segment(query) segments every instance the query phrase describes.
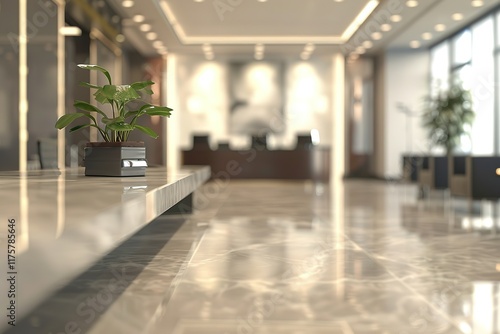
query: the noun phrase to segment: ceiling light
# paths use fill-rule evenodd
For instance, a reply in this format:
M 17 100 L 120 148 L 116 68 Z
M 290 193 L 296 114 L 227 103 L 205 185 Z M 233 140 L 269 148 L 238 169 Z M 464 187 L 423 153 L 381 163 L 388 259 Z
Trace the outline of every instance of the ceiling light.
M 119 43 L 123 43 L 125 40 L 125 36 L 122 34 L 118 34 L 115 36 L 115 40 Z
M 410 47 L 413 48 L 418 48 L 422 45 L 421 44 L 418 40 L 414 40 L 410 42 Z
M 146 18 L 142 15 L 134 15 L 133 17 L 133 21 L 139 23 L 143 22 L 145 19 Z
M 305 45 L 304 50 L 304 51 L 308 52 L 312 52 L 316 49 L 315 48 L 314 44 L 310 43 L 309 43 Z
M 355 60 L 359 58 L 359 54 L 353 53 L 348 57 L 352 60 Z
M 134 1 L 132 0 L 125 0 L 123 1 L 122 2 L 122 6 L 126 8 L 130 8 L 130 7 L 134 6 Z
M 484 5 L 484 1 L 482 0 L 472 0 L 471 3 L 472 6 L 475 7 L 480 7 Z
M 204 45 L 203 43 L 202 50 L 205 52 L 212 52 L 212 46 L 210 44 L 206 43 Z
M 422 39 L 427 40 L 433 39 L 432 38 L 432 34 L 428 32 L 426 32 L 422 34 Z
M 464 17 L 462 13 L 455 13 L 452 15 L 452 19 L 455 21 L 459 21 L 463 19 Z
M 154 45 L 152 46 L 158 49 L 159 48 L 163 48 L 164 45 L 162 44 L 164 43 L 158 40 L 156 41 L 154 41 L 152 45 Z
M 149 40 L 155 40 L 157 38 L 157 34 L 154 32 L 150 32 L 146 34 L 146 38 Z
M 356 53 L 360 54 L 364 54 L 366 51 L 364 47 L 360 46 L 356 48 Z
M 301 59 L 304 60 L 308 60 L 310 56 L 310 54 L 306 52 L 302 52 L 300 56 Z
M 266 2 L 268 0 L 258 0 L 258 2 Z
M 382 33 L 380 32 L 373 32 L 371 35 L 372 39 L 375 40 L 380 40 L 382 37 Z
M 372 48 L 373 46 L 373 42 L 368 40 L 366 42 L 365 40 L 362 44 L 362 46 L 366 49 Z
M 263 52 L 264 50 L 264 45 L 262 44 L 256 44 L 255 47 L 255 52 Z
M 381 30 L 385 32 L 389 31 L 393 28 L 392 27 L 390 24 L 386 23 L 384 25 L 383 23 L 380 27 Z
M 350 39 L 363 23 L 367 20 L 371 13 L 376 9 L 379 4 L 379 0 L 371 0 L 367 2 L 367 3 L 355 18 L 344 31 L 341 36 L 342 39 L 346 40 Z
M 214 54 L 212 53 L 206 53 L 205 56 L 206 59 L 209 60 L 213 60 L 214 58 Z
M 139 28 L 141 31 L 146 32 L 150 31 L 152 27 L 150 26 L 152 25 L 148 24 L 144 23 L 145 24 L 141 24 Z
M 395 22 L 400 22 L 402 20 L 402 16 L 397 14 L 393 15 L 390 18 L 391 21 L 397 23 Z
M 197 3 L 202 2 L 205 0 L 194 0 L 194 2 L 199 2 Z
M 258 60 L 262 60 L 264 57 L 262 53 L 256 53 L 254 56 L 255 59 Z M 261 2 L 263 2 L 262 0 Z
M 334 2 L 343 2 L 343 0 L 334 0 Z
M 417 7 L 419 3 L 417 2 L 419 1 L 413 0 L 409 0 L 407 1 L 406 2 L 406 6 L 409 7 Z
M 436 25 L 435 25 L 434 29 L 436 30 L 434 31 L 441 32 L 446 30 L 446 26 L 443 24 L 438 24 Z

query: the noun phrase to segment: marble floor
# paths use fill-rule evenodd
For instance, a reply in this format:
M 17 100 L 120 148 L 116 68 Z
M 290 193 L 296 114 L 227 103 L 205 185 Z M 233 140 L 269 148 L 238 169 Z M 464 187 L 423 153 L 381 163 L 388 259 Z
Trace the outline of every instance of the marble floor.
M 209 183 L 196 194 L 196 212 L 189 216 L 163 216 L 148 226 L 38 308 L 9 333 L 175 334 L 272 334 L 470 333 L 479 334 L 500 333 L 500 204 L 450 198 L 445 192 L 433 193 L 426 199 L 417 199 L 417 187 L 401 183 L 365 180 L 349 180 L 330 186 L 308 182 L 262 181 L 238 181 Z

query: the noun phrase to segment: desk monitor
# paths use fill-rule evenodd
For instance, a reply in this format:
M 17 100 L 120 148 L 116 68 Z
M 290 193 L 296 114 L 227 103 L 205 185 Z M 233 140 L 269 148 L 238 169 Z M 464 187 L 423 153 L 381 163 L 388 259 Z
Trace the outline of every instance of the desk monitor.
M 267 135 L 263 134 L 265 135 L 252 135 L 252 137 L 251 148 L 256 149 L 267 149 Z
M 312 147 L 312 138 L 310 134 L 306 134 L 308 135 L 297 135 L 297 140 L 296 149 L 308 149 Z
M 222 141 L 218 143 L 218 150 L 230 150 L 230 146 L 228 142 L 224 141 Z
M 193 138 L 193 149 L 211 149 L 209 143 L 209 136 L 207 135 L 193 135 L 192 140 Z

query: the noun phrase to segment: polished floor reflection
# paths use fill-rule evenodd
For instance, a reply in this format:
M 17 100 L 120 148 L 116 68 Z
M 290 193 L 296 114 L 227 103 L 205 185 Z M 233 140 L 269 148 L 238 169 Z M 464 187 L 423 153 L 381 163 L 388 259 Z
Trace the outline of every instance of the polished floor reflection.
M 49 321 L 54 334 L 62 331 L 69 321 L 80 324 L 85 333 L 204 334 L 254 334 L 449 333 L 500 334 L 500 224 L 498 203 L 476 202 L 450 198 L 446 193 L 433 193 L 429 199 L 417 200 L 417 187 L 379 181 L 349 180 L 332 188 L 303 182 L 258 181 L 235 181 L 207 184 L 197 195 L 198 212 L 191 216 L 167 218 L 153 224 L 150 231 L 136 237 L 133 250 L 104 260 L 101 267 L 94 270 L 95 280 L 91 275 L 81 280 L 94 287 L 75 298 L 73 288 L 55 297 L 58 302 L 34 313 L 24 324 L 33 333 L 42 333 L 43 323 Z M 101 273 L 124 267 L 135 267 L 136 274 L 128 276 L 129 281 L 91 321 L 89 313 L 78 312 L 80 303 L 92 297 L 99 301 L 105 287 L 110 287 L 110 279 Z M 71 310 L 55 319 L 54 311 L 61 308 Z M 164 231 L 170 223 L 181 226 L 168 233 Z M 69 299 L 81 301 L 68 307 Z

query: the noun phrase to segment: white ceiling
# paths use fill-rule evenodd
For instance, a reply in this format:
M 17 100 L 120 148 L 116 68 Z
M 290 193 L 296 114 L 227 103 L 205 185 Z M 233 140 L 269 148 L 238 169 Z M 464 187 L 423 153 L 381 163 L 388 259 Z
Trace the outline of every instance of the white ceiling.
M 312 56 L 330 54 L 340 50 L 345 53 L 351 52 L 368 40 L 373 41 L 373 46 L 365 51 L 373 54 L 384 48 L 409 48 L 410 41 L 418 40 L 424 48 L 447 36 L 500 4 L 500 0 L 484 0 L 485 5 L 477 8 L 471 6 L 471 0 L 420 0 L 417 7 L 410 8 L 405 5 L 406 0 L 381 0 L 378 6 L 357 30 L 353 35 L 348 29 L 369 0 L 345 0 L 341 3 L 334 0 L 269 0 L 263 3 L 256 0 L 206 0 L 199 2 L 192 0 L 135 0 L 135 5 L 129 8 L 121 7 L 122 0 L 108 0 L 125 17 L 130 19 L 124 20 L 124 33 L 127 39 L 145 55 L 152 55 L 157 53 L 150 40 L 146 39 L 146 33 L 139 30 L 140 24 L 132 21 L 133 15 L 140 14 L 146 17 L 145 22 L 150 24 L 157 37 L 170 52 L 203 55 L 202 46 L 207 43 L 211 44 L 215 57 L 253 57 L 256 42 L 265 44 L 264 57 L 281 57 L 285 55 L 298 58 L 307 43 L 316 45 Z M 391 31 L 383 32 L 381 40 L 373 40 L 371 33 L 379 30 L 382 23 L 391 23 Z M 460 21 L 453 21 L 451 15 L 458 12 L 464 14 L 464 19 Z M 401 15 L 402 21 L 397 23 L 389 21 L 392 14 Z M 436 32 L 433 27 L 439 23 L 446 25 L 444 32 Z M 428 40 L 424 40 L 421 35 L 429 31 L 433 36 Z

